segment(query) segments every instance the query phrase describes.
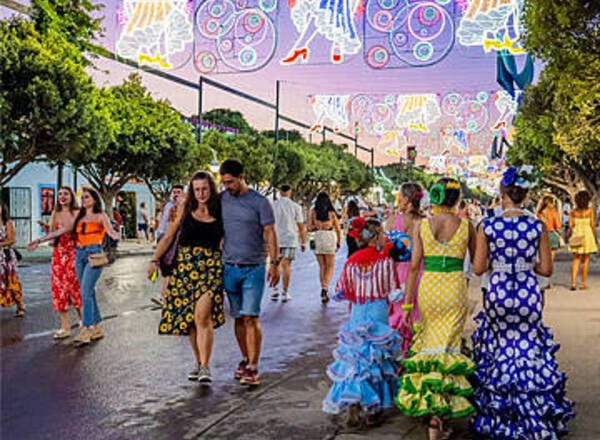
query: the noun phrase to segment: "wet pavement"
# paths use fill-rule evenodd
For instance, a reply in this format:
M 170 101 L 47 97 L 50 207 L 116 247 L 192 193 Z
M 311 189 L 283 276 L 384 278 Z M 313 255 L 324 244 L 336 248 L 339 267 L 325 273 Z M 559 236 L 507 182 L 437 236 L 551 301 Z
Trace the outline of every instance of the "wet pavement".
M 158 294 L 159 286 L 144 279 L 148 256 L 133 256 L 122 258 L 105 270 L 97 286 L 99 306 L 104 318 L 106 338 L 88 347 L 74 348 L 70 339 L 58 342 L 52 341 L 52 334 L 59 324 L 58 316 L 51 309 L 49 264 L 30 264 L 18 269 L 25 292 L 26 318 L 14 319 L 11 310 L 1 310 L 2 400 L 2 439 L 70 438 L 196 438 L 215 425 L 229 425 L 231 409 L 257 398 L 285 378 L 293 362 L 304 364 L 303 359 L 330 351 L 339 325 L 348 310 L 341 304 L 323 308 L 319 301 L 318 268 L 313 255 L 306 253 L 294 265 L 290 292 L 294 298 L 287 304 L 271 302 L 266 294 L 262 304 L 263 352 L 260 363 L 263 385 L 254 390 L 242 387 L 233 380 L 233 371 L 240 358 L 230 321 L 215 332 L 215 346 L 211 366 L 215 381 L 211 388 L 187 381 L 187 373 L 195 363 L 186 337 L 157 336 L 159 313 L 149 299 Z M 339 253 L 337 270 L 341 267 L 342 259 Z M 72 322 L 76 323 L 76 314 L 72 312 Z
M 265 439 L 326 439 L 351 440 L 361 438 L 423 440 L 424 432 L 418 421 L 407 418 L 391 409 L 383 426 L 368 430 L 349 430 L 343 426 L 343 418 L 330 417 L 321 411 L 321 402 L 330 386 L 324 368 L 330 362 L 338 328 L 347 316 L 347 305 L 343 303 L 322 307 L 319 301 L 318 268 L 314 257 L 307 251 L 294 263 L 291 290 L 294 299 L 286 304 L 271 302 L 266 294 L 262 304 L 263 352 L 261 359 L 262 385 L 254 389 L 242 387 L 231 376 L 240 358 L 230 321 L 215 332 L 215 347 L 212 361 L 213 385 L 208 387 L 186 380 L 194 361 L 186 337 L 157 336 L 159 312 L 149 300 L 158 294 L 159 286 L 145 280 L 147 255 L 121 257 L 117 264 L 105 269 L 98 286 L 100 308 L 105 318 L 106 338 L 88 347 L 75 349 L 68 340 L 55 343 L 51 337 L 59 321 L 51 306 L 48 264 L 31 263 L 18 269 L 25 291 L 27 315 L 24 319 L 12 318 L 13 310 L 0 310 L 2 384 L 1 395 L 1 439 L 8 439 Z M 600 439 L 600 431 L 595 422 L 600 416 L 600 347 L 597 342 L 600 335 L 600 273 L 597 262 L 592 266 L 589 291 L 572 294 L 567 289 L 568 261 L 557 262 L 556 286 L 547 297 L 546 320 L 563 346 L 558 355 L 560 365 L 569 375 L 569 396 L 577 401 L 578 416 L 570 425 L 569 439 Z M 480 295 L 474 282 L 471 291 L 471 313 L 478 309 Z M 465 421 L 457 423 L 457 439 L 468 438 Z M 336 276 L 343 262 L 343 252 L 337 256 Z

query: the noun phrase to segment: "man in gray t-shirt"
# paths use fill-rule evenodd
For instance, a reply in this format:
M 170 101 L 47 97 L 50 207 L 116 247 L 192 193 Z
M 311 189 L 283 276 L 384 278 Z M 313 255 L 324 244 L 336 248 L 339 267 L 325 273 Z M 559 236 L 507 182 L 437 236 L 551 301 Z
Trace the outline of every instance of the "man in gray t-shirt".
M 279 280 L 279 252 L 273 210 L 268 200 L 257 192 L 249 188 L 244 180 L 243 167 L 241 163 L 235 160 L 228 159 L 220 165 L 221 182 L 226 190 L 221 195 L 221 202 L 224 231 L 224 248 L 223 252 L 224 272 L 224 286 L 229 300 L 231 314 L 235 319 L 235 334 L 243 358 L 235 372 L 235 378 L 239 379 L 242 385 L 260 385 L 258 367 L 262 337 L 259 321 L 260 308 L 265 282 L 265 239 L 270 262 L 267 278 L 270 285 L 276 285 Z

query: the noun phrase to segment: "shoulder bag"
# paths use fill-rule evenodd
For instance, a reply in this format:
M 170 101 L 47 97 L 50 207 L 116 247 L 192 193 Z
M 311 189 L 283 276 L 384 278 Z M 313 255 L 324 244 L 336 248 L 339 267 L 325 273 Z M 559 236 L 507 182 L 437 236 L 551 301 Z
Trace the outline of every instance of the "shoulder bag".
M 109 262 L 108 256 L 107 256 L 106 252 L 102 251 L 102 252 L 91 254 L 88 257 L 88 261 L 90 266 L 93 267 L 102 267 L 108 264 Z
M 584 245 L 584 235 L 575 235 L 570 238 L 569 243 L 569 247 L 573 248 L 577 248 L 585 246 Z
M 158 263 L 161 274 L 163 277 L 170 276 L 172 272 L 174 266 L 179 244 L 180 237 L 182 228 L 182 221 L 178 228 L 174 238 L 168 248 L 160 258 Z

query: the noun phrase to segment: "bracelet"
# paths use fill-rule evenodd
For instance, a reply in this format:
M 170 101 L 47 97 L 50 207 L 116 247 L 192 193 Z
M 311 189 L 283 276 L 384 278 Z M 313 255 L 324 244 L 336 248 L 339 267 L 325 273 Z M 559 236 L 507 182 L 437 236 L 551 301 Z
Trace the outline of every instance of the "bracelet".
M 153 263 L 157 263 L 160 261 L 157 259 L 151 259 L 150 262 Z
M 401 309 L 404 311 L 412 311 L 414 309 L 414 305 L 412 304 L 408 304 L 406 303 L 401 305 Z

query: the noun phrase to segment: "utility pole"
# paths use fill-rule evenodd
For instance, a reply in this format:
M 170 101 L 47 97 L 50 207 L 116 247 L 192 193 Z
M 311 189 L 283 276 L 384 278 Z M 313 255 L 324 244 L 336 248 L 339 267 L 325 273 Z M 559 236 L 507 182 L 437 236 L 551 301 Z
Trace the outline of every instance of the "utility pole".
M 198 91 L 198 118 L 196 130 L 196 136 L 197 142 L 199 145 L 202 141 L 202 134 L 203 112 L 203 78 L 202 74 L 199 78 Z

